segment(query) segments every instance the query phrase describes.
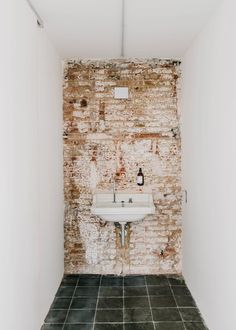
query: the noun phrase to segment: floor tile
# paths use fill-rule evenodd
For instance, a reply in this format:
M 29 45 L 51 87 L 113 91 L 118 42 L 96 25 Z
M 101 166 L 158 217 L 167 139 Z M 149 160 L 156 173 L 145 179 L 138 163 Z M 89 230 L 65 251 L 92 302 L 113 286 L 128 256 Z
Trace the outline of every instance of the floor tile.
M 72 280 L 73 279 L 77 281 L 79 279 L 81 275 L 79 274 L 64 274 L 63 279 L 63 280 L 66 279 L 71 279 Z
M 152 317 L 150 308 L 142 308 L 140 309 L 125 309 L 124 312 L 124 318 L 125 322 L 141 322 L 145 321 L 147 322 L 152 321 Z
M 99 298 L 98 303 L 98 307 L 96 308 L 102 309 L 106 309 L 121 308 L 122 310 L 123 306 L 123 298 L 121 297 L 119 298 Z
M 145 281 L 145 277 L 143 276 L 127 276 L 125 277 L 124 278 L 124 285 L 127 286 L 144 286 L 146 285 Z
M 167 278 L 164 276 L 149 275 L 149 277 L 147 274 L 146 279 L 147 285 L 169 285 Z
M 97 324 L 95 324 L 94 330 L 123 330 L 123 324 L 119 323 L 105 323 L 107 324 L 101 323 Z
M 152 308 L 153 318 L 154 321 L 181 321 L 181 317 L 179 312 L 177 308 Z
M 207 330 L 207 326 L 206 328 L 205 325 L 201 322 L 185 322 L 184 325 L 185 325 L 185 329 L 188 330 Z
M 171 296 L 172 294 L 170 287 L 166 286 L 148 286 L 148 292 L 150 296 L 155 296 L 166 295 Z
M 67 313 L 67 310 L 50 310 L 47 315 L 45 319 L 45 323 L 64 323 Z
M 186 285 L 185 281 L 184 281 L 183 277 L 179 276 L 175 276 L 171 277 L 172 276 L 168 277 L 168 282 L 169 280 L 170 285 Z
M 51 309 L 68 309 L 70 305 L 71 301 L 71 298 L 60 298 L 56 297 L 53 302 L 51 306 Z
M 176 307 L 176 304 L 173 296 L 150 296 L 150 299 L 151 307 Z
M 127 296 L 147 296 L 147 290 L 146 286 L 140 287 L 142 286 L 138 287 L 134 287 L 128 286 L 130 287 L 124 287 L 124 295 Z
M 125 330 L 154 330 L 154 326 L 153 323 L 149 322 L 151 323 L 125 323 Z
M 124 300 L 124 304 L 125 308 L 130 308 L 149 307 L 149 301 L 147 297 L 125 297 Z
M 62 330 L 63 328 L 63 324 L 44 324 L 42 328 L 40 329 L 43 330 Z
M 78 323 L 76 324 L 66 324 L 63 329 L 64 330 L 93 330 L 93 323 L 86 323 L 88 324 L 82 323 L 83 324 Z
M 60 286 L 73 286 L 75 287 L 78 281 L 78 279 L 76 278 L 63 278 L 61 282 Z
M 80 274 L 80 276 L 78 277 L 83 278 L 99 278 L 103 275 L 97 274 Z
M 103 277 L 101 282 L 101 286 L 122 286 L 123 284 L 123 277 L 110 276 L 107 276 Z
M 185 330 L 183 323 L 184 322 L 158 322 L 156 323 L 155 324 L 155 329 L 158 330 Z
M 93 309 L 85 309 L 83 310 L 69 310 L 68 316 L 66 320 L 66 323 L 70 324 L 83 323 L 89 323 L 94 321 L 95 310 Z
M 191 294 L 187 287 L 185 286 L 173 286 L 171 287 L 174 293 L 174 295 L 191 295 Z
M 188 295 L 184 295 L 180 296 L 175 295 L 176 303 L 177 301 L 177 306 L 182 307 L 196 307 L 196 305 L 194 299 L 193 300 L 192 296 Z
M 80 278 L 77 285 L 80 286 L 99 286 L 100 282 L 100 278 Z
M 56 294 L 56 297 L 72 297 L 74 293 L 75 289 L 74 287 L 68 286 L 63 286 L 59 287 L 59 288 Z
M 99 297 L 100 296 L 113 297 L 118 296 L 122 297 L 123 295 L 123 287 L 100 287 Z
M 95 323 L 101 322 L 105 322 L 103 323 L 110 322 L 123 322 L 123 310 L 115 309 L 106 310 L 108 309 L 104 310 L 97 310 L 96 315 Z
M 177 275 L 166 276 L 146 275 L 125 276 L 89 274 L 73 274 L 64 276 L 50 310 L 45 320 L 42 330 L 134 330 L 208 330 L 204 324 L 199 311 L 182 277 Z
M 73 309 L 94 309 L 96 308 L 97 298 L 93 297 L 82 297 L 78 298 L 73 298 L 70 308 Z
M 179 308 L 181 314 L 184 321 L 189 321 L 202 322 L 202 319 L 199 310 L 196 308 Z
M 81 296 L 81 297 L 85 296 L 89 297 L 87 296 L 96 297 L 98 295 L 98 291 L 99 287 L 77 287 L 75 291 L 75 292 L 74 296 L 77 297 L 77 296 Z

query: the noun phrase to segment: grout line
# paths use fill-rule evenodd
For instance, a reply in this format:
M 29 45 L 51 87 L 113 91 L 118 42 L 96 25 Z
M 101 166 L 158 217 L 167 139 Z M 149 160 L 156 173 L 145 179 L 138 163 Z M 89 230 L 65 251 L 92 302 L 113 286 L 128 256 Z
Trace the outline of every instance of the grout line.
M 118 310 L 122 310 L 125 308 L 123 307 L 118 308 L 116 307 L 113 307 L 109 308 L 97 308 L 97 310 L 107 310 L 107 311 L 116 309 Z M 70 310 L 76 310 L 80 311 L 87 310 L 93 310 L 96 308 L 70 308 Z M 175 309 L 178 307 L 169 306 L 165 306 L 167 307 L 152 307 L 155 309 L 167 309 L 165 308 L 171 309 Z M 197 307 L 187 306 L 180 306 L 182 310 L 183 309 L 195 309 L 198 311 L 199 311 Z M 131 309 L 129 310 L 138 309 L 143 309 L 143 307 L 128 307 L 125 309 Z M 67 308 L 52 308 L 49 310 L 59 310 L 57 311 L 63 310 L 67 310 Z M 193 321 L 195 320 L 190 320 L 190 322 L 195 322 Z M 161 297 L 159 296 L 153 296 L 156 297 Z M 194 321 L 196 322 L 200 322 L 201 321 Z M 97 298 L 95 297 L 90 297 L 93 298 Z M 78 297 L 78 298 L 82 298 L 80 297 Z M 77 295 L 76 297 L 77 299 Z M 147 295 L 146 297 L 148 297 Z M 109 296 L 108 298 L 110 298 Z M 135 296 L 134 298 L 136 298 Z
M 171 323 L 175 324 L 176 323 L 182 324 L 185 322 L 179 321 L 154 321 L 155 323 L 159 323 L 163 324 L 167 323 L 167 324 Z M 144 324 L 148 323 L 153 324 L 153 322 L 151 321 L 130 321 L 126 323 L 134 324 L 138 323 L 139 324 Z M 109 322 L 100 321 L 95 323 L 100 324 L 123 324 L 123 322 L 119 322 L 115 321 Z M 194 323 L 196 324 L 201 323 L 201 324 L 203 323 L 205 327 L 207 327 L 206 326 L 203 321 L 188 320 L 187 323 Z M 46 325 L 56 325 L 60 324 L 61 325 L 63 323 L 43 323 Z M 91 322 L 79 322 L 79 324 L 94 324 Z M 76 323 L 66 323 L 69 325 L 76 325 Z
M 170 278 L 167 278 L 169 286 L 173 296 L 175 302 L 181 318 L 184 329 L 187 330 L 185 326 L 183 318 L 178 305 L 176 300 L 175 295 L 170 282 L 169 279 Z
M 156 328 L 155 325 L 153 317 L 153 315 L 150 299 L 149 292 L 147 283 L 146 276 L 145 277 L 145 281 L 147 293 L 148 301 L 149 302 L 149 306 L 151 313 L 152 322 L 154 330 Z
M 106 295 L 102 296 L 100 294 L 100 298 L 102 299 L 113 298 L 123 298 L 123 295 L 115 296 L 110 295 Z M 127 295 L 124 297 L 129 298 L 144 298 L 148 296 L 146 295 Z M 165 294 L 151 295 L 149 294 L 150 297 L 160 297 L 173 296 L 169 294 Z M 95 298 L 98 296 L 96 295 L 94 296 L 88 295 L 89 296 L 79 295 L 75 297 L 78 298 Z M 71 299 L 73 295 L 73 294 L 70 296 L 58 296 L 55 298 L 64 299 Z M 185 308 L 194 308 L 198 309 L 198 307 L 197 306 L 193 306 L 189 305 L 187 306 L 180 306 L 178 307 Z M 68 309 L 66 308 L 49 308 L 52 309 Z M 183 296 L 189 297 L 191 295 L 182 295 Z M 168 306 L 168 308 L 173 308 L 173 306 Z M 154 307 L 157 308 L 164 308 L 162 307 Z M 181 295 L 177 295 L 177 296 L 181 296 Z
M 97 307 L 98 305 L 100 292 L 101 284 L 103 276 L 103 275 L 100 276 L 99 287 L 97 297 L 97 303 L 96 301 L 95 311 L 93 325 L 92 329 L 94 330 L 95 328 L 95 323 L 97 311 Z
M 74 287 L 73 295 L 72 295 L 70 304 L 68 308 L 65 320 L 63 325 L 62 330 L 64 330 L 64 329 L 68 316 L 72 303 L 76 290 L 78 282 L 79 282 L 79 277 L 76 282 L 75 289 Z
M 71 287 L 71 288 L 75 286 L 83 287 L 87 288 L 92 287 L 97 287 L 101 285 L 80 285 L 74 284 L 76 285 L 60 285 L 60 288 Z M 123 287 L 123 283 L 122 285 L 103 285 L 100 287 L 107 288 L 119 288 Z M 138 285 L 140 286 L 135 285 L 129 286 L 130 285 L 125 285 L 125 288 L 135 288 L 139 289 L 143 287 L 143 288 L 147 286 L 144 283 L 144 285 Z M 159 285 L 155 285 L 151 284 L 152 285 L 148 285 L 148 286 L 153 287 L 163 287 L 167 285 L 165 284 Z M 185 287 L 187 286 L 179 285 L 172 285 L 175 287 Z M 60 296 L 55 296 L 58 297 L 60 298 Z M 189 295 L 191 294 L 187 294 L 185 295 Z M 168 286 L 170 286 L 169 283 Z

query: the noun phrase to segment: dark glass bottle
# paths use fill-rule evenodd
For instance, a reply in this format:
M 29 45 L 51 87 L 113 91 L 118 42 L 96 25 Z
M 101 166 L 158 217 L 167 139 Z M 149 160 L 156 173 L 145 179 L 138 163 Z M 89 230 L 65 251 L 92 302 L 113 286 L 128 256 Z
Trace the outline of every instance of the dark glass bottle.
M 142 172 L 142 170 L 143 169 L 139 168 L 139 171 L 137 175 L 137 185 L 141 186 L 144 185 L 144 176 Z

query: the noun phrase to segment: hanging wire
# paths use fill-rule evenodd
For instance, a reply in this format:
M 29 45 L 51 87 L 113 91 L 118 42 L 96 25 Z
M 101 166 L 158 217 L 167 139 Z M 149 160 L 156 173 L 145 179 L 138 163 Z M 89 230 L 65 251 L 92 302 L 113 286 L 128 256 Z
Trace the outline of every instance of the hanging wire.
M 122 14 L 121 29 L 121 57 L 124 57 L 124 41 L 125 25 L 125 0 L 122 0 Z
M 35 15 L 37 19 L 37 23 L 40 28 L 43 28 L 44 26 L 43 21 L 38 13 L 32 4 L 30 0 L 26 0 L 29 6 Z

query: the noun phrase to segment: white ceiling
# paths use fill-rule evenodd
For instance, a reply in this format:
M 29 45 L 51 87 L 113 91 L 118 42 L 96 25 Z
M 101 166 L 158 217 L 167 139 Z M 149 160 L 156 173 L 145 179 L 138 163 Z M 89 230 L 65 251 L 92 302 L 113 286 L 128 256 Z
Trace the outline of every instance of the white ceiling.
M 124 26 L 124 57 L 142 57 L 173 58 L 180 59 L 191 42 L 203 26 L 221 0 L 124 0 L 125 5 Z M 122 28 L 122 0 L 31 0 L 31 2 L 43 20 L 45 28 L 63 58 L 116 58 L 121 56 Z

